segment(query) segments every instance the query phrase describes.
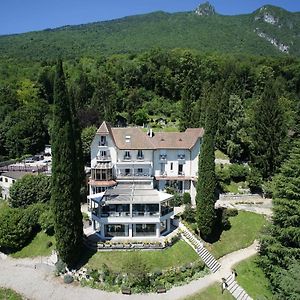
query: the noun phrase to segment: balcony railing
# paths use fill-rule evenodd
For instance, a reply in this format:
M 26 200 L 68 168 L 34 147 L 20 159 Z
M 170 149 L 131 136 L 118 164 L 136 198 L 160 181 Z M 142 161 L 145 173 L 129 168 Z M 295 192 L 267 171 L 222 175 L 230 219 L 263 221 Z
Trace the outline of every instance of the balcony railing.
M 123 160 L 130 161 L 131 160 L 131 156 L 129 155 L 124 155 Z
M 156 217 L 159 216 L 159 212 L 157 211 L 133 211 L 132 216 L 133 217 L 151 217 L 149 216 L 153 217 L 152 216 Z
M 180 176 L 184 176 L 186 174 L 182 171 L 179 171 L 178 174 Z
M 168 214 L 174 211 L 174 209 L 170 207 L 165 207 L 167 208 L 162 208 L 161 211 L 161 216 L 167 215 Z
M 144 160 L 144 155 L 137 155 L 137 160 Z
M 111 160 L 111 156 L 109 155 L 101 155 L 96 157 L 98 161 L 110 161 Z
M 185 154 L 179 154 L 178 156 L 178 160 L 185 160 Z
M 100 213 L 100 217 L 126 217 L 130 216 L 130 212 L 126 211 L 127 212 L 102 212 Z
M 100 141 L 99 143 L 99 147 L 108 146 L 108 145 L 107 141 Z

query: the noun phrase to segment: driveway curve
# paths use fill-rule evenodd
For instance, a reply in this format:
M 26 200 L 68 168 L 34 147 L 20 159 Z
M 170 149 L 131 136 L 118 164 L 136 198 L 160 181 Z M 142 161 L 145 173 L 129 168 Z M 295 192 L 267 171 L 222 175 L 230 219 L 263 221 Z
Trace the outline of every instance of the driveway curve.
M 0 286 L 10 288 L 16 291 L 31 300 L 75 300 L 94 299 L 117 300 L 150 300 L 154 299 L 171 300 L 180 299 L 198 292 L 206 288 L 215 282 L 221 282 L 221 277 L 227 277 L 231 272 L 231 268 L 237 263 L 257 253 L 256 246 L 256 242 L 247 248 L 236 251 L 227 255 L 220 259 L 222 267 L 215 273 L 211 274 L 182 286 L 174 287 L 164 294 L 137 294 L 129 296 L 116 293 L 112 293 L 86 287 L 82 287 L 77 284 L 67 285 L 63 283 L 61 279 L 53 275 L 53 268 L 41 263 L 40 259 L 14 259 L 0 254 Z

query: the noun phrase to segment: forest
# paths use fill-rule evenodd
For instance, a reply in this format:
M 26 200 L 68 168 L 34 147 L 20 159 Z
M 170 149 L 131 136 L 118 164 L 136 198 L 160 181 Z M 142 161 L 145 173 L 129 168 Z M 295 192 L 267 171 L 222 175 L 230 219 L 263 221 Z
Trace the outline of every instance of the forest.
M 177 129 L 182 131 L 189 127 L 204 127 L 208 104 L 214 107 L 216 113 L 210 122 L 214 129 L 215 147 L 229 156 L 231 162 L 250 165 L 249 184 L 253 191 L 272 194 L 276 197 L 274 222 L 266 232 L 262 240 L 261 257 L 261 264 L 271 281 L 275 292 L 282 296 L 290 293 L 278 278 L 290 282 L 286 273 L 288 269 L 296 279 L 300 256 L 299 249 L 299 204 L 300 194 L 297 186 L 299 179 L 299 170 L 290 171 L 294 167 L 300 165 L 299 161 L 300 109 L 300 60 L 292 57 L 268 57 L 241 55 L 204 54 L 197 51 L 177 49 L 171 50 L 153 49 L 139 54 L 117 54 L 108 56 L 73 58 L 64 61 L 64 67 L 68 94 L 73 101 L 88 159 L 89 145 L 85 143 L 87 136 L 92 136 L 95 128 L 105 119 L 114 126 L 134 125 L 139 126 L 150 126 L 162 130 Z M 45 144 L 51 143 L 50 134 L 52 128 L 53 100 L 53 92 L 56 60 L 30 61 L 11 58 L 0 62 L 0 71 L 2 75 L 0 83 L 0 160 L 16 159 L 28 154 L 36 154 L 44 149 Z M 287 188 L 281 183 L 286 182 Z

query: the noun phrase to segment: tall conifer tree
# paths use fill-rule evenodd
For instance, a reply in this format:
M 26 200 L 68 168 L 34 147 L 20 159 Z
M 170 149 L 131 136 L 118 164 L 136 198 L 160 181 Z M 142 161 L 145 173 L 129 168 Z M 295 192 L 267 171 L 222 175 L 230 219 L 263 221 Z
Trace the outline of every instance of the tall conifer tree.
M 294 142 L 295 143 L 290 153 L 289 158 L 285 161 L 280 170 L 280 173 L 275 176 L 273 180 L 274 186 L 274 206 L 272 223 L 269 227 L 261 243 L 260 257 L 260 261 L 264 271 L 271 281 L 271 286 L 273 290 L 277 295 L 279 299 L 299 299 L 291 296 L 299 293 L 299 288 L 294 285 L 292 275 L 284 276 L 286 272 L 288 275 L 296 265 L 299 270 L 300 262 L 300 140 Z M 283 277 L 287 278 L 285 284 L 282 284 Z
M 69 266 L 74 266 L 79 258 L 82 242 L 83 229 L 82 228 L 82 217 L 80 209 L 80 183 L 78 183 L 78 163 L 76 151 L 75 137 L 73 121 L 70 104 L 66 87 L 63 69 L 61 61 L 58 61 L 54 85 L 54 107 L 53 111 L 52 146 L 52 192 L 51 197 L 52 205 L 55 221 L 55 235 L 57 243 L 57 248 L 60 258 Z
M 254 117 L 252 137 L 254 147 L 251 160 L 254 166 L 260 171 L 264 178 L 268 178 L 273 175 L 276 169 L 280 164 L 280 150 L 283 142 L 286 137 L 287 131 L 284 117 L 284 113 L 274 88 L 274 82 L 271 80 L 266 83 L 263 92 L 254 109 Z
M 216 212 L 214 207 L 216 198 L 215 197 L 216 184 L 215 167 L 215 156 L 214 152 L 215 148 L 215 143 L 214 138 L 216 131 L 217 121 L 216 106 L 212 98 L 210 101 L 207 110 L 205 126 L 205 132 L 199 157 L 198 178 L 196 189 L 197 191 L 196 197 L 197 215 L 196 217 L 198 226 L 200 230 L 200 234 L 204 240 L 209 239 L 212 235 L 216 219 Z

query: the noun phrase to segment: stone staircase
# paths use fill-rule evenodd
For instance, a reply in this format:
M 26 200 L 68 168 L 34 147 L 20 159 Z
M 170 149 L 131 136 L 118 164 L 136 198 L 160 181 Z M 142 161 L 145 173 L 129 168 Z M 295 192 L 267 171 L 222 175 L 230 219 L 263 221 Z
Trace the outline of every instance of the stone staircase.
M 253 300 L 246 292 L 242 287 L 238 285 L 238 283 L 234 280 L 234 276 L 235 275 L 231 274 L 225 280 L 227 287 L 226 289 L 230 292 L 235 299 L 240 300 Z
M 180 223 L 180 229 L 181 227 L 183 237 L 192 245 L 197 253 L 209 269 L 214 273 L 219 270 L 221 266 L 220 264 L 206 248 L 204 248 L 204 245 L 184 224 Z

